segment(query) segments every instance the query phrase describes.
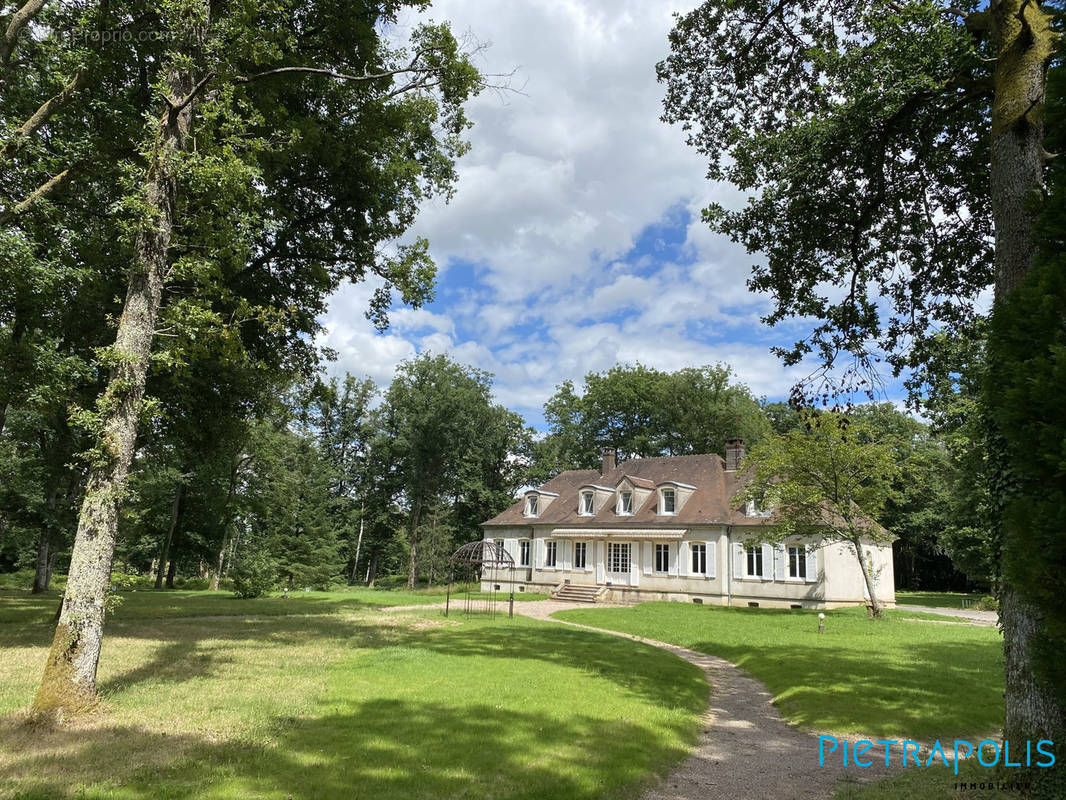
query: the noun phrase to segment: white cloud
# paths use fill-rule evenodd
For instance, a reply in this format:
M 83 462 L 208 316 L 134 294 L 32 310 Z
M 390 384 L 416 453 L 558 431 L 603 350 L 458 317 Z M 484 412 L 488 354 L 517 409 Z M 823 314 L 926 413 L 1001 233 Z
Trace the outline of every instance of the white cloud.
M 351 286 L 335 295 L 326 316 L 327 332 L 321 341 L 341 352 L 335 369 L 367 374 L 386 384 L 396 363 L 420 351 L 447 352 L 462 362 L 494 373 L 497 400 L 534 418 L 558 383 L 629 361 L 667 369 L 725 361 L 758 393 L 780 397 L 807 369 L 786 369 L 767 351 L 758 319 L 768 300 L 749 294 L 745 284 L 753 259 L 726 239 L 712 234 L 699 220 L 699 210 L 713 199 L 735 208 L 744 201 L 737 191 L 705 181 L 705 160 L 685 144 L 682 132 L 660 122 L 662 87 L 655 80 L 655 64 L 667 54 L 672 7 L 642 0 L 548 0 L 544 2 L 495 4 L 491 15 L 480 0 L 439 0 L 429 16 L 449 20 L 457 33 L 469 30 L 492 46 L 479 63 L 484 71 L 505 73 L 519 66 L 513 85 L 523 93 L 485 93 L 470 104 L 472 150 L 459 164 L 459 183 L 452 203 L 428 202 L 413 232 L 427 236 L 440 269 L 438 301 L 426 310 L 393 310 L 391 331 L 377 335 L 363 317 L 370 289 Z M 630 253 L 642 231 L 683 207 L 694 220 L 685 232 L 684 257 Z M 475 266 L 472 278 L 468 270 L 452 271 L 456 262 Z

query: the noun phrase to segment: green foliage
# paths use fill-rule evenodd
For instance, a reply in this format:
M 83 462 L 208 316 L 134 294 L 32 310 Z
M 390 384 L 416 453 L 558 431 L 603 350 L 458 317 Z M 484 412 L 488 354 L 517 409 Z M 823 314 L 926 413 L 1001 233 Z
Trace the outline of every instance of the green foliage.
M 736 381 L 730 367 L 721 365 L 687 368 L 671 373 L 639 365 L 618 367 L 585 376 L 585 391 L 579 395 L 571 381 L 563 382 L 545 405 L 544 414 L 550 432 L 536 447 L 537 478 L 543 480 L 563 470 L 597 467 L 603 447 L 614 447 L 622 458 L 703 453 L 718 453 L 724 456 L 726 440 L 738 437 L 753 445 L 770 433 L 769 422 L 747 387 Z
M 234 565 L 231 574 L 233 582 L 233 592 L 236 597 L 247 599 L 264 596 L 274 589 L 277 585 L 278 564 L 265 553 L 258 551 L 250 551 L 242 554 Z
M 452 529 L 467 541 L 480 538 L 479 523 L 513 503 L 513 493 L 524 481 L 526 465 L 522 455 L 529 450 L 531 435 L 518 415 L 492 403 L 490 375 L 453 362 L 447 356 L 426 354 L 401 363 L 383 401 L 381 436 L 375 446 L 383 476 L 382 485 L 392 501 L 402 503 L 405 510 L 409 550 L 409 586 L 416 578 L 419 542 L 426 513 L 445 502 L 454 501 Z M 438 544 L 442 552 L 450 546 L 446 539 Z
M 893 451 L 866 423 L 837 412 L 813 412 L 807 417 L 804 429 L 768 439 L 749 453 L 742 467 L 742 475 L 746 482 L 740 498 L 775 510 L 778 516 L 770 535 L 777 539 L 793 536 L 811 536 L 817 539 L 855 543 L 860 541 L 885 542 L 893 540 L 893 535 L 876 523 L 892 493 L 892 485 L 900 467 Z
M 813 353 L 827 370 L 840 366 L 845 374 L 807 388 L 821 399 L 837 389 L 870 391 L 869 378 L 883 352 L 896 371 L 925 362 L 936 330 L 968 331 L 975 321 L 975 299 L 992 281 L 988 118 L 991 92 L 986 89 L 993 63 L 990 40 L 968 29 L 963 19 L 978 3 L 960 3 L 961 14 L 947 14 L 942 3 L 922 0 L 900 2 L 817 0 L 781 3 L 770 0 L 706 0 L 693 11 L 679 16 L 670 37 L 671 53 L 657 68 L 667 88 L 664 120 L 683 125 L 689 141 L 709 162 L 709 177 L 734 184 L 750 198 L 742 209 L 711 205 L 703 216 L 710 226 L 762 256 L 753 267 L 750 288 L 770 294 L 774 306 L 765 319 L 772 324 L 791 318 L 816 321 L 810 334 L 777 351 L 790 364 Z

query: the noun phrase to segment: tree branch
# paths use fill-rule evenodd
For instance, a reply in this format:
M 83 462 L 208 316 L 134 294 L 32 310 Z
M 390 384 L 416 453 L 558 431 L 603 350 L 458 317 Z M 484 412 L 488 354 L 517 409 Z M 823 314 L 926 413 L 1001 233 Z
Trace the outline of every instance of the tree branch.
M 28 25 L 44 6 L 46 0 L 27 0 L 24 6 L 14 13 L 0 42 L 0 72 L 7 66 L 15 46 L 16 41 L 21 31 Z
M 73 175 L 74 167 L 69 167 L 51 178 L 35 190 L 21 202 L 9 209 L 0 212 L 0 226 L 6 225 L 28 210 L 39 201 L 69 182 Z
M 75 93 L 86 84 L 88 76 L 88 70 L 83 68 L 56 94 L 43 103 L 20 128 L 14 137 L 0 148 L 0 161 L 9 160 L 21 149 L 27 139 L 43 127 L 58 110 L 68 103 Z

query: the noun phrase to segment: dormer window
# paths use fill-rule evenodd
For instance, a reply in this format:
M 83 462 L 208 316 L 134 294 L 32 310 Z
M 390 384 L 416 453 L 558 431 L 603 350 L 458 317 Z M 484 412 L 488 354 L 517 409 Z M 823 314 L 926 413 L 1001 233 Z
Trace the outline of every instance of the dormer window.
M 771 513 L 771 509 L 764 499 L 762 500 L 748 500 L 746 504 L 745 515 L 749 517 L 769 517 Z
M 527 500 L 526 516 L 535 517 L 538 515 L 538 497 L 535 495 L 530 495 Z
M 587 491 L 581 493 L 580 514 L 590 516 L 594 514 L 594 492 Z
M 622 491 L 619 495 L 619 508 L 618 513 L 622 515 L 632 515 L 633 511 L 633 493 L 630 491 Z
M 672 488 L 665 488 L 661 490 L 661 514 L 676 514 L 676 490 Z

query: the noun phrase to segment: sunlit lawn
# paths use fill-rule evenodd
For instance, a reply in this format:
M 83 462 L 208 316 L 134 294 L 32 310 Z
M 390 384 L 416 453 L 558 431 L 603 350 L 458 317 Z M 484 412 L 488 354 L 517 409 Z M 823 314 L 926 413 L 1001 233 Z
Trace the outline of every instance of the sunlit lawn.
M 908 619 L 905 611 L 890 611 L 883 620 L 869 620 L 861 608 L 826 611 L 826 633 L 817 634 L 817 612 L 700 606 L 671 603 L 648 603 L 625 609 L 594 609 L 559 612 L 559 618 L 670 642 L 726 658 L 766 684 L 782 714 L 792 722 L 816 731 L 923 739 L 994 732 L 1002 726 L 1003 706 L 1002 638 L 996 628 Z
M 709 690 L 700 670 L 670 654 L 618 638 L 520 618 L 454 615 L 445 620 L 439 611 L 387 612 L 347 594 L 241 601 L 198 593 L 131 593 L 109 622 L 99 675 L 104 707 L 95 715 L 50 732 L 27 727 L 19 710 L 29 704 L 50 638 L 55 597 L 42 601 L 21 593 L 3 592 L 0 646 L 0 798 L 289 798 L 588 798 L 633 796 L 682 758 L 695 738 Z

